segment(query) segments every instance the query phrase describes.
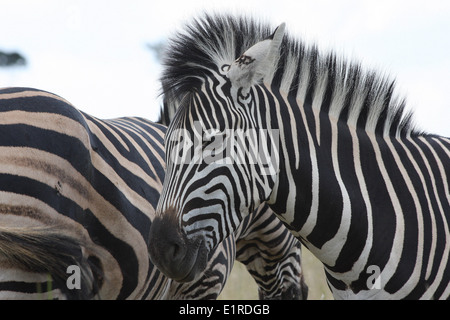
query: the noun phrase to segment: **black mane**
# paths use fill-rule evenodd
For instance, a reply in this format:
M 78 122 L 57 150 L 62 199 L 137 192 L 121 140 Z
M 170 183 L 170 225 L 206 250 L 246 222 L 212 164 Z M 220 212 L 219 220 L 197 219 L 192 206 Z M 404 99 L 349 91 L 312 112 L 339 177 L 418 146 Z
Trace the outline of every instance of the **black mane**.
M 298 97 L 301 91 L 304 103 L 312 103 L 316 95 L 324 99 L 319 103 L 321 112 L 333 112 L 340 120 L 347 121 L 351 115 L 357 118 L 357 125 L 381 134 L 400 135 L 420 134 L 412 127 L 411 114 L 404 111 L 405 101 L 396 97 L 394 93 L 395 82 L 377 73 L 364 70 L 358 63 L 346 61 L 332 53 L 322 54 L 315 45 L 308 45 L 285 34 L 280 50 L 280 56 L 277 67 L 272 73 L 271 86 L 281 85 L 285 76 L 289 73 L 290 82 L 284 81 L 285 93 Z M 236 17 L 225 15 L 210 15 L 206 14 L 186 26 L 184 31 L 171 38 L 163 60 L 162 88 L 166 103 L 170 104 L 178 102 L 188 93 L 199 90 L 206 78 L 212 75 L 211 70 L 217 72 L 225 64 L 230 64 L 245 51 L 256 43 L 265 39 L 273 33 L 276 27 L 245 16 Z M 331 100 L 337 96 L 342 105 L 332 106 Z M 356 99 L 361 102 L 354 108 Z

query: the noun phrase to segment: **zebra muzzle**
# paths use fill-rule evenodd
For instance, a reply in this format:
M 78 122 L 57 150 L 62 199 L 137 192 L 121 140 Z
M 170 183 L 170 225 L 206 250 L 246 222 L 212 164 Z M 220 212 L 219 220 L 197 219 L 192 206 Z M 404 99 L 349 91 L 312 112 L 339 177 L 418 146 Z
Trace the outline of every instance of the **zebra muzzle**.
M 190 239 L 181 231 L 172 214 L 166 212 L 156 217 L 152 223 L 150 230 L 148 247 L 151 261 L 163 274 L 179 282 L 188 282 L 194 280 L 206 268 L 208 257 L 208 251 L 205 240 L 201 237 Z

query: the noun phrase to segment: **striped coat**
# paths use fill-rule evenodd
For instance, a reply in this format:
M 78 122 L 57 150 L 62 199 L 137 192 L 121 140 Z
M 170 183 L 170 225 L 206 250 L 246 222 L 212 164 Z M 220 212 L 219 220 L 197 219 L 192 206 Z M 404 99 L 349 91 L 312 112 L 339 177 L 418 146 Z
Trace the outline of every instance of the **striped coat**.
M 209 285 L 211 290 L 196 291 L 200 283 L 178 284 L 161 274 L 150 261 L 148 255 L 148 232 L 164 178 L 164 155 L 163 142 L 165 127 L 141 118 L 123 118 L 111 120 L 99 120 L 78 110 L 65 100 L 53 94 L 38 90 L 22 88 L 10 88 L 0 90 L 0 298 L 42 298 L 42 291 L 52 290 L 43 297 L 122 299 L 189 298 L 215 298 L 220 293 L 233 263 L 235 251 L 234 237 L 229 238 L 211 258 Z M 68 290 L 66 282 L 70 275 L 66 270 L 69 265 L 80 266 L 82 282 L 80 290 Z M 49 272 L 53 281 L 49 285 Z
M 281 223 L 269 212 L 260 209 L 246 219 L 239 231 L 229 237 L 210 255 L 205 274 L 188 283 L 178 283 L 164 276 L 150 261 L 148 255 L 148 233 L 162 186 L 165 165 L 163 143 L 166 127 L 141 118 L 124 118 L 109 120 L 100 120 L 78 110 L 61 97 L 40 90 L 25 88 L 7 88 L 0 91 L 0 298 L 139 299 L 215 299 L 223 288 L 234 263 L 237 248 L 237 258 L 245 264 L 259 285 L 261 298 L 306 298 L 307 288 L 302 279 L 299 243 L 282 227 L 280 231 L 268 233 L 269 229 L 280 229 Z M 69 288 L 72 266 L 78 267 L 81 273 L 81 288 Z M 265 232 L 261 240 L 256 238 Z

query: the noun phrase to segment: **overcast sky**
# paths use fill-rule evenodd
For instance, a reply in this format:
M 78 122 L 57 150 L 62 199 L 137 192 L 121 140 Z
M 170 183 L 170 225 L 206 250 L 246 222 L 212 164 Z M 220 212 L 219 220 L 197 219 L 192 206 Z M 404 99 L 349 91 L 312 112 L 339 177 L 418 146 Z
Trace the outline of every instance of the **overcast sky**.
M 160 68 L 154 54 L 146 46 L 163 41 L 186 21 L 204 11 L 248 13 L 266 19 L 276 25 L 285 21 L 289 32 L 319 44 L 321 48 L 333 49 L 351 59 L 361 60 L 366 67 L 379 69 L 397 79 L 398 92 L 407 98 L 409 108 L 415 110 L 415 118 L 420 127 L 429 132 L 450 136 L 450 0 L 415 1 L 391 0 L 362 1 L 316 0 L 269 1 L 265 0 L 249 1 L 214 0 L 198 1 L 143 1 L 93 0 L 87 1 L 61 0 L 0 0 L 0 51 L 18 51 L 26 57 L 28 63 L 27 67 L 9 68 L 0 68 L 0 87 L 11 86 L 30 86 L 53 92 L 67 99 L 80 109 L 100 118 L 109 118 L 123 116 L 141 116 L 153 120 L 158 118 L 160 104 L 157 98 L 159 91 L 158 79 Z

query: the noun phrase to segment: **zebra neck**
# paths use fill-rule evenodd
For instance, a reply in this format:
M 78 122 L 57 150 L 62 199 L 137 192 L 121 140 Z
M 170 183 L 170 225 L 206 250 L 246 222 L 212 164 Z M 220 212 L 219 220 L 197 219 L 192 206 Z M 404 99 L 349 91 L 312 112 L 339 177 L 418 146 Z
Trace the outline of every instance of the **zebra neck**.
M 269 202 L 272 208 L 282 220 L 289 224 L 292 231 L 322 262 L 333 270 L 349 269 L 359 256 L 344 248 L 349 242 L 358 243 L 359 247 L 356 252 L 368 252 L 372 247 L 374 241 L 384 241 L 378 238 L 374 239 L 374 233 L 382 231 L 373 230 L 373 215 L 380 217 L 386 222 L 385 231 L 396 235 L 403 224 L 403 219 L 399 210 L 400 205 L 399 194 L 407 189 L 413 189 L 407 173 L 418 165 L 408 147 L 416 148 L 419 140 L 429 141 L 426 136 L 402 137 L 383 136 L 339 120 L 329 113 L 319 112 L 310 105 L 295 106 L 286 100 L 277 105 L 272 115 L 280 125 L 280 171 Z M 381 242 L 379 255 L 383 255 L 384 246 Z M 404 183 L 390 183 L 393 179 Z M 410 168 L 405 166 L 406 161 L 411 163 Z M 343 257 L 347 258 L 346 262 L 341 264 Z

